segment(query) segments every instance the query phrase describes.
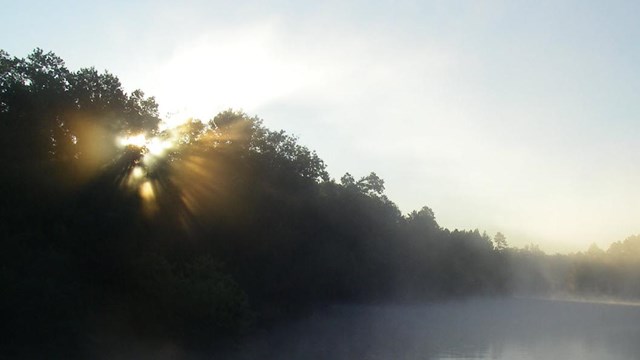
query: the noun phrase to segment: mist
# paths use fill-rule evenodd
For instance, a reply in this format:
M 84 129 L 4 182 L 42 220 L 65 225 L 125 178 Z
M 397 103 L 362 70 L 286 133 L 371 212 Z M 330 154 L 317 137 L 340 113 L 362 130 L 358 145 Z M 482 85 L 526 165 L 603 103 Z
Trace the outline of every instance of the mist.
M 485 298 L 469 299 L 408 306 L 336 306 L 306 318 L 260 334 L 244 342 L 241 348 L 218 355 L 224 359 L 328 359 L 516 359 L 626 359 L 635 357 L 640 349 L 636 340 L 640 334 L 637 323 L 640 318 L 640 308 L 636 306 L 611 305 L 517 298 L 507 299 Z

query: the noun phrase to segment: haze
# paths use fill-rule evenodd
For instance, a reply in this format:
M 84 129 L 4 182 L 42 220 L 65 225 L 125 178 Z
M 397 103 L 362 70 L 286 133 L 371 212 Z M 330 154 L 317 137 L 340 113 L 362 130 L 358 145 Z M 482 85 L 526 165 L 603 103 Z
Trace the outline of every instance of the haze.
M 242 3 L 193 1 L 176 7 L 168 2 L 52 2 L 24 1 L 4 5 L 0 20 L 0 40 L 5 50 L 16 55 L 27 54 L 36 46 L 57 52 L 71 68 L 94 66 L 116 73 L 128 90 L 139 88 L 156 97 L 163 113 L 207 119 L 230 107 L 261 116 L 269 127 L 289 130 L 327 162 L 331 176 L 338 178 L 349 169 L 357 178 L 373 171 L 386 180 L 387 194 L 406 212 L 429 205 L 443 227 L 504 232 L 515 247 L 534 242 L 546 251 L 579 251 L 594 242 L 602 247 L 638 232 L 640 189 L 638 119 L 640 110 L 636 97 L 639 89 L 637 4 L 630 2 L 475 2 L 325 2 L 316 5 L 282 1 Z

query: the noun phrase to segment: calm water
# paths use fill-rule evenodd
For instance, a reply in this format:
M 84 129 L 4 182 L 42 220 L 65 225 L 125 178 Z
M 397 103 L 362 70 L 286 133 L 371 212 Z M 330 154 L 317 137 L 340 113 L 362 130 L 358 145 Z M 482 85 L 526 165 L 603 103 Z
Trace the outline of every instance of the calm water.
M 247 341 L 236 351 L 222 357 L 232 359 L 486 359 L 640 359 L 640 307 L 635 306 L 525 299 L 474 300 L 417 306 L 338 306 L 300 321 L 258 335 Z

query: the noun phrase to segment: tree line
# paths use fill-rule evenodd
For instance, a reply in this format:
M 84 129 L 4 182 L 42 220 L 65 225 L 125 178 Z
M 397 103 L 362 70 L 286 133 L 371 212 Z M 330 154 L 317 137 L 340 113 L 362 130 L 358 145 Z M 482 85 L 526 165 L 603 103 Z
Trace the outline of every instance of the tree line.
M 384 181 L 374 173 L 358 178 L 347 173 L 338 180 L 331 179 L 320 157 L 284 131 L 269 130 L 259 118 L 228 109 L 207 121 L 192 119 L 173 129 L 162 129 L 156 101 L 139 90 L 127 94 L 116 76 L 90 68 L 71 72 L 57 55 L 37 49 L 23 59 L 0 50 L 0 231 L 3 246 L 0 252 L 1 324 L 0 358 L 17 356 L 39 357 L 46 353 L 72 357 L 94 356 L 139 342 L 169 342 L 193 349 L 227 345 L 255 329 L 298 316 L 334 303 L 420 302 L 479 295 L 546 294 L 550 293 L 639 297 L 640 283 L 634 275 L 640 268 L 639 236 L 614 244 L 606 252 L 593 247 L 584 253 L 548 256 L 533 246 L 521 249 L 509 247 L 505 236 L 499 233 L 492 238 L 478 230 L 450 230 L 440 226 L 429 206 L 404 215 L 384 193 Z M 145 133 L 147 143 L 134 144 L 116 141 Z

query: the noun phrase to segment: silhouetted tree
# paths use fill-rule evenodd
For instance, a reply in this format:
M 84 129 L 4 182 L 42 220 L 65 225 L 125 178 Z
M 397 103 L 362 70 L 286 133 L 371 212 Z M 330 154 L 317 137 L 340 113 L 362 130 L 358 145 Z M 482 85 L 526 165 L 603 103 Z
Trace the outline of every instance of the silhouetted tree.
M 505 235 L 500 232 L 497 232 L 493 238 L 494 248 L 499 251 L 503 251 L 507 249 L 508 248 L 508 244 Z

